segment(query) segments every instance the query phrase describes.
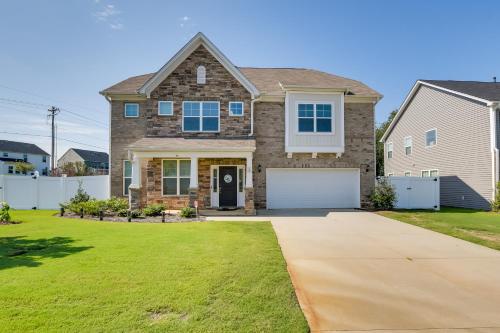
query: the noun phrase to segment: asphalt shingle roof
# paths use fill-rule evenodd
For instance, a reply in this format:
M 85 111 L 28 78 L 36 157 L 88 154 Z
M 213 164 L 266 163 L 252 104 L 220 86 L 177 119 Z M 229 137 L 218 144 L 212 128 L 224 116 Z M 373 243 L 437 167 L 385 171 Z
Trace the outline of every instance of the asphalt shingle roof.
M 86 150 L 73 148 L 71 149 L 75 152 L 86 161 L 104 163 L 108 163 L 109 161 L 109 157 L 108 153 L 96 151 Z
M 10 152 L 25 153 L 30 154 L 45 155 L 50 156 L 50 154 L 49 154 L 36 145 L 35 144 L 20 142 L 5 140 L 0 140 L 0 151 Z
M 500 83 L 498 82 L 463 81 L 442 80 L 419 80 L 424 82 L 447 89 L 455 91 L 490 101 L 500 101 Z

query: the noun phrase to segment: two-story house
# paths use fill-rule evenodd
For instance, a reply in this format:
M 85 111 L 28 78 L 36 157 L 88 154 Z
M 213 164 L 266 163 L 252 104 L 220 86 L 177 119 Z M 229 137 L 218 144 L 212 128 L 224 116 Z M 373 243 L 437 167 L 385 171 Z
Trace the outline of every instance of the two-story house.
M 375 166 L 374 135 L 374 106 L 382 96 L 361 82 L 314 70 L 293 68 L 253 68 L 237 67 L 210 41 L 202 33 L 198 33 L 157 72 L 129 78 L 100 92 L 110 103 L 111 131 L 110 135 L 111 193 L 116 196 L 128 195 L 132 208 L 163 201 L 170 208 L 179 208 L 197 203 L 200 208 L 240 207 L 250 214 L 257 208 L 352 208 L 367 205 L 374 185 Z
M 88 150 L 81 149 L 75 148 L 70 148 L 58 159 L 57 164 L 58 168 L 62 168 L 69 163 L 81 163 L 86 166 L 89 170 L 91 174 L 100 175 L 104 175 L 108 174 L 109 166 L 109 157 L 108 153 L 104 152 Z
M 490 209 L 490 201 L 495 197 L 495 186 L 499 179 L 499 158 L 498 149 L 500 141 L 500 83 L 494 82 L 427 80 L 419 80 L 412 88 L 381 140 L 385 145 L 384 171 L 386 176 L 397 176 L 440 177 L 440 195 L 441 205 L 448 206 L 483 209 Z
M 50 155 L 36 145 L 35 144 L 20 142 L 5 140 L 0 140 L 0 174 L 13 174 L 11 175 L 21 174 L 19 170 L 16 170 L 16 162 L 24 162 L 32 164 L 34 168 L 33 172 L 38 171 L 40 175 L 48 175 L 50 159 Z

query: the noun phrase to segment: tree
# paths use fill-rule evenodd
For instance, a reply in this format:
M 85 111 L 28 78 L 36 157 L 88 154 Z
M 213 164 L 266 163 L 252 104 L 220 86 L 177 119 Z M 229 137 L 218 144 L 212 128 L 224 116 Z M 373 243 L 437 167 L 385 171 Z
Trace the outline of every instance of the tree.
M 66 162 L 61 168 L 61 172 L 66 175 L 70 177 L 77 176 L 84 176 L 91 175 L 91 171 L 87 166 L 87 165 L 82 162 Z
M 376 129 L 376 164 L 377 176 L 384 176 L 384 143 L 380 142 L 380 140 L 392 121 L 397 113 L 398 110 L 393 110 L 389 115 L 388 119 L 379 125 Z
M 33 164 L 26 162 L 16 162 L 14 165 L 17 172 L 24 174 L 26 174 L 30 172 L 35 170 L 35 166 Z

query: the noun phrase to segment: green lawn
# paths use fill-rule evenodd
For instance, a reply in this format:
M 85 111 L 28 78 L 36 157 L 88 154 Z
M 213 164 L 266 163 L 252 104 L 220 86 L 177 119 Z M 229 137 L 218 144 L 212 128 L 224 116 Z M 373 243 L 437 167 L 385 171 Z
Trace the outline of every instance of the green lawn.
M 269 223 L 249 222 L 214 222 L 165 224 L 100 222 L 54 217 L 54 211 L 14 211 L 13 218 L 24 223 L 13 225 L 0 225 L 0 332 L 49 332 L 143 332 L 308 332 L 308 327 L 297 301 L 274 233 Z
M 482 245 L 495 249 L 500 250 L 500 213 L 489 212 L 457 208 L 444 207 L 439 211 L 387 211 L 379 212 L 381 215 L 422 227 Z

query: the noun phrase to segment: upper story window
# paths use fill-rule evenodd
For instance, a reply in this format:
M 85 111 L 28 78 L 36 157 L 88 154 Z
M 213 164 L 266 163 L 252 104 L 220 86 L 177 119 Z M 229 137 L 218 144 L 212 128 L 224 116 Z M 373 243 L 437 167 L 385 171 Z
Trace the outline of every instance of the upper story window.
M 393 157 L 393 144 L 392 142 L 388 142 L 386 148 L 387 146 L 387 158 L 389 159 Z
M 412 151 L 412 137 L 410 136 L 404 138 L 404 143 L 405 155 L 411 155 Z
M 47 162 L 47 157 L 48 156 L 44 155 L 42 157 L 42 162 L 45 163 Z
M 206 68 L 203 66 L 198 66 L 197 69 L 197 84 L 205 84 L 206 82 Z
M 436 145 L 437 143 L 437 130 L 435 129 L 431 129 L 425 133 L 426 147 L 430 147 Z
M 2 156 L 3 154 L 3 157 L 8 157 L 8 152 L 3 152 Z
M 220 118 L 219 102 L 183 102 L 183 132 L 219 132 L 219 116 Z
M 411 177 L 411 172 L 409 171 L 405 171 L 404 174 L 405 177 Z
M 24 153 L 23 156 L 23 158 L 24 162 L 28 162 L 28 154 Z
M 243 116 L 244 108 L 244 103 L 242 102 L 229 102 L 229 112 L 230 116 Z
M 330 104 L 314 104 L 298 103 L 298 132 L 303 133 L 331 133 L 333 128 L 332 105 Z
M 139 115 L 139 104 L 137 103 L 125 103 L 124 106 L 124 113 L 125 117 L 138 117 Z
M 173 115 L 173 102 L 171 101 L 159 101 L 158 104 L 158 115 L 165 116 L 169 116 Z

